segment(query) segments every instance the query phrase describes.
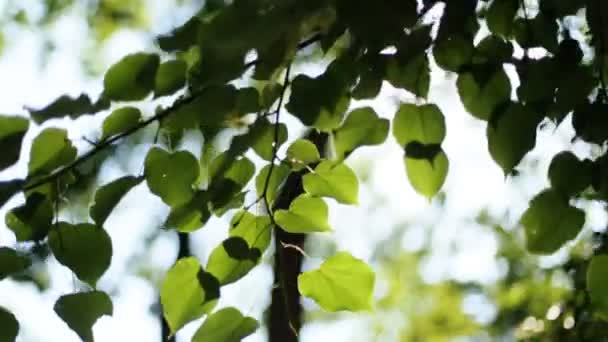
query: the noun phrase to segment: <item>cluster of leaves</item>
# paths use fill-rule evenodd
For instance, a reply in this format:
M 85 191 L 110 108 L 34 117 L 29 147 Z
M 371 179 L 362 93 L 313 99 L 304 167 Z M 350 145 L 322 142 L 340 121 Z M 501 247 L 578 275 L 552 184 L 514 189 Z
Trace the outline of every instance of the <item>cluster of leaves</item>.
M 329 232 L 327 197 L 345 205 L 358 203 L 358 179 L 344 160 L 362 146 L 382 144 L 387 138 L 391 123 L 368 107 L 350 109 L 351 100 L 376 98 L 384 81 L 417 96 L 417 103 L 402 104 L 392 118 L 392 132 L 397 143 L 403 147 L 406 174 L 415 190 L 430 199 L 440 191 L 448 171 L 448 159 L 441 146 L 447 132 L 443 112 L 428 101 L 431 62 L 458 75 L 456 84 L 462 104 L 471 115 L 486 122 L 489 153 L 508 176 L 535 144 L 538 126 L 544 120 L 562 121 L 570 112 L 578 140 L 601 145 L 608 139 L 606 91 L 608 44 L 607 5 L 600 0 L 561 1 L 542 0 L 537 13 L 532 13 L 517 0 L 425 2 L 420 9 L 416 0 L 382 2 L 334 0 L 237 0 L 226 6 L 205 7 L 183 25 L 158 39 L 159 53 L 135 53 L 125 57 L 106 71 L 102 96 L 95 101 L 84 94 L 75 98 L 63 96 L 45 108 L 30 111 L 31 120 L 46 127 L 33 139 L 26 178 L 0 182 L 0 206 L 17 193 L 25 194 L 25 203 L 7 212 L 6 223 L 18 240 L 47 244 L 57 260 L 93 289 L 111 262 L 112 242 L 104 228 L 106 220 L 123 196 L 142 183 L 172 209 L 163 226 L 186 234 L 202 228 L 211 215 L 233 214 L 229 237 L 214 249 L 204 268 L 194 257 L 180 258 L 167 274 L 160 291 L 164 315 L 173 334 L 190 321 L 209 315 L 194 336 L 193 341 L 234 341 L 254 332 L 259 323 L 232 308 L 213 311 L 224 285 L 238 281 L 257 264 L 270 243 L 272 230 L 281 229 L 290 233 Z M 582 161 L 568 151 L 555 156 L 549 172 L 551 187 L 534 198 L 521 220 L 530 252 L 550 254 L 578 235 L 584 223 L 584 213 L 570 204 L 571 199 L 590 193 L 605 201 L 607 156 Z M 152 142 L 141 175 L 126 175 L 96 189 L 89 222 L 60 222 L 61 198 L 85 172 L 84 163 L 142 128 L 155 123 L 163 140 Z M 375 276 L 367 264 L 346 252 L 337 252 L 317 269 L 299 275 L 299 293 L 314 300 L 327 311 L 370 309 Z M 99 316 L 112 313 L 111 299 L 104 292 L 96 290 L 65 295 L 58 299 L 54 310 L 83 340 L 92 340 L 91 326 Z M 80 156 L 64 130 L 47 123 L 48 119 L 97 113 L 112 108 L 102 125 L 101 133 L 93 148 Z M 18 161 L 23 138 L 31 123 L 25 118 L 4 116 L 0 118 L 0 170 Z M 587 280 L 592 305 L 600 311 L 608 312 L 608 293 L 603 285 L 608 266 L 607 256 L 597 255 L 590 263 Z M 331 61 L 324 72 L 315 77 L 302 73 L 291 77 L 291 65 L 298 60 L 301 49 L 321 49 Z M 325 133 L 330 143 L 319 146 L 305 137 L 293 139 L 282 158 L 278 149 L 289 140 L 288 128 L 280 119 L 284 109 L 308 128 Z M 0 253 L 1 278 L 28 268 L 29 258 L 8 247 Z M 202 158 L 175 148 L 186 130 L 199 130 L 205 138 Z M 590 41 L 573 40 L 564 19 L 585 9 Z M 302 175 L 302 192 L 286 206 L 277 207 L 277 200 L 294 172 Z M 149 101 L 173 95 L 175 102 L 149 116 L 124 102 Z M 246 126 L 246 133 L 233 136 L 229 148 L 214 155 L 209 143 L 235 125 Z M 19 326 L 13 315 L 2 310 L 2 326 L 15 336 Z M 515 98 L 504 66 L 513 64 L 520 81 Z M 253 178 L 258 196 L 254 204 L 244 204 L 248 184 Z M 435 6 L 444 6 L 439 21 L 428 23 L 424 15 Z M 592 58 L 583 59 L 581 44 L 588 44 L 596 51 Z M 541 48 L 546 56 L 535 60 L 527 55 L 530 48 Z M 254 153 L 268 164 L 258 170 L 249 158 Z M 490 33 L 475 43 L 481 23 L 486 23 Z M 248 211 L 256 203 L 266 208 L 262 216 Z M 524 58 L 515 58 L 515 46 L 525 49 Z M 233 81 L 243 78 L 250 81 L 246 88 Z

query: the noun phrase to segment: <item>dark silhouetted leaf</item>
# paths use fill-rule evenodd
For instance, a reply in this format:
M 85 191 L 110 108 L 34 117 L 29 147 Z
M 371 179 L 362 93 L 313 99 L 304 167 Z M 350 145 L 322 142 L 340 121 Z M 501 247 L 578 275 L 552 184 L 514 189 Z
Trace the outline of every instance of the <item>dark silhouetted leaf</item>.
M 21 150 L 22 142 L 23 138 L 29 127 L 29 121 L 24 118 L 12 116 L 0 116 L 0 149 L 2 152 L 0 155 L 0 171 L 14 164 L 18 161 Z
M 11 275 L 22 271 L 26 269 L 30 266 L 31 262 L 27 257 L 19 255 L 15 250 L 7 247 L 0 247 L 0 280 L 1 280 Z
M 6 204 L 16 193 L 20 191 L 24 183 L 24 181 L 20 179 L 16 179 L 18 180 L 6 181 L 0 182 L 0 208 Z
M 88 95 L 82 94 L 77 97 L 71 97 L 68 95 L 64 95 L 58 98 L 46 107 L 37 110 L 35 109 L 28 108 L 32 118 L 36 123 L 40 124 L 50 119 L 66 117 L 67 115 L 73 119 L 85 114 L 94 114 L 102 110 L 109 108 L 110 102 L 103 98 L 100 98 L 97 102 L 93 102 Z
M 484 120 L 489 120 L 496 108 L 501 104 L 509 101 L 511 93 L 511 87 L 510 82 L 501 65 L 497 67 L 485 68 L 476 69 L 470 72 L 465 72 L 460 74 L 457 81 L 458 92 L 461 100 L 466 110 L 475 117 Z
M 593 306 L 604 315 L 608 315 L 608 290 L 605 285 L 608 281 L 608 255 L 601 254 L 603 255 L 597 255 L 592 258 L 587 269 L 586 280 L 586 287 Z
M 592 179 L 592 163 L 588 160 L 580 161 L 573 153 L 566 151 L 556 154 L 551 162 L 548 173 L 552 188 L 555 189 L 567 197 L 577 195 L 591 185 Z
M 0 307 L 0 327 L 3 327 L 0 330 L 0 341 L 7 342 L 15 342 L 20 329 L 19 323 L 14 315 L 3 307 Z
M 6 214 L 5 221 L 7 227 L 13 231 L 18 241 L 38 241 L 44 239 L 51 227 L 53 216 L 53 207 L 51 201 L 45 196 L 39 193 L 33 193 L 26 198 L 26 204 L 13 209 Z
M 78 293 L 61 296 L 56 302 L 54 306 L 54 310 L 61 319 L 84 341 L 94 341 L 92 328 L 95 323 L 101 316 L 113 314 L 113 307 L 111 299 L 106 293 L 99 291 Z

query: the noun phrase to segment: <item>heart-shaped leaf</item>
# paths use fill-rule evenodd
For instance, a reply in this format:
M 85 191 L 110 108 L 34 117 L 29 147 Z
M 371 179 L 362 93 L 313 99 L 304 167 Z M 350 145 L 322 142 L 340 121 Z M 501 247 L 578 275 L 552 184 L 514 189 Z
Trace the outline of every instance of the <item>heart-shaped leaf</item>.
M 370 107 L 366 107 L 352 110 L 348 115 L 341 127 L 334 132 L 334 145 L 336 153 L 342 160 L 357 148 L 363 146 L 378 145 L 385 141 L 388 134 L 390 124 L 387 119 L 379 118 L 375 111 Z
M 30 176 L 37 175 L 43 173 L 49 173 L 55 169 L 66 165 L 73 161 L 76 157 L 77 151 L 68 138 L 66 130 L 55 128 L 47 128 L 42 131 L 33 141 L 30 153 L 30 158 L 28 167 Z
M 123 133 L 136 126 L 140 122 L 141 118 L 141 111 L 134 107 L 124 107 L 113 111 L 104 121 L 102 125 L 102 139 L 106 139 L 112 136 L 117 135 Z
M 109 215 L 123 197 L 134 187 L 143 181 L 143 177 L 125 176 L 104 185 L 96 191 L 94 202 L 90 209 L 91 218 L 95 221 L 97 225 L 102 226 Z
M 155 54 L 139 53 L 135 53 L 124 57 L 119 61 L 108 69 L 104 78 L 104 95 L 108 98 L 115 101 L 134 101 L 143 99 L 155 88 L 155 82 L 156 72 L 159 65 L 159 56 Z
M 10 312 L 2 307 L 0 307 L 0 327 L 3 327 L 0 330 L 0 341 L 15 342 L 20 329 L 19 323 L 14 315 Z
M 146 157 L 145 164 L 145 174 L 147 183 L 152 193 L 158 196 L 167 204 L 172 207 L 178 207 L 187 203 L 191 200 L 194 195 L 194 185 L 199 176 L 199 165 L 197 159 L 190 153 L 186 151 L 180 151 L 171 153 L 159 148 L 152 148 Z
M 358 181 L 354 172 L 347 166 L 343 163 L 331 161 L 323 161 L 315 168 L 314 173 L 306 174 L 303 178 L 303 185 L 306 192 L 314 196 L 330 197 L 336 199 L 338 202 L 346 204 L 357 204 L 358 200 Z
M 254 319 L 250 317 L 242 315 L 236 308 L 229 307 L 220 310 L 209 316 L 195 333 L 192 339 L 193 342 L 236 342 L 241 340 L 255 332 L 260 324 Z
M 446 133 L 446 129 L 444 117 L 440 109 L 435 104 L 430 104 L 419 106 L 412 104 L 402 104 L 393 119 L 393 134 L 400 146 L 404 146 L 412 142 L 417 142 L 423 144 L 441 144 L 445 137 Z
M 61 296 L 56 302 L 54 306 L 54 310 L 61 319 L 84 341 L 94 341 L 92 328 L 95 323 L 102 315 L 113 315 L 113 307 L 111 299 L 106 293 L 99 291 L 78 293 Z
M 284 230 L 291 233 L 305 233 L 330 231 L 331 229 L 328 223 L 328 208 L 325 202 L 320 198 L 311 196 L 307 194 L 303 194 L 294 199 L 290 205 L 288 210 L 279 210 L 275 211 L 274 216 L 276 223 Z

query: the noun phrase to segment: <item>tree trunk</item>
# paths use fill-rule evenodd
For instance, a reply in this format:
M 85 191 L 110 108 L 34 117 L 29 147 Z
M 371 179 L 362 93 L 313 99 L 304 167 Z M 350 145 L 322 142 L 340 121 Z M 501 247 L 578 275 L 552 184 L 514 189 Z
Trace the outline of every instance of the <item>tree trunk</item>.
M 269 342 L 297 342 L 300 329 L 302 325 L 302 307 L 300 301 L 300 296 L 297 285 L 297 278 L 301 271 L 303 256 L 298 248 L 303 249 L 306 235 L 289 233 L 277 227 L 274 231 L 275 244 L 274 285 L 272 292 L 272 300 L 270 308 L 269 327 Z M 291 201 L 304 192 L 302 185 L 302 177 L 306 171 L 290 173 L 276 202 L 274 210 L 279 209 L 288 209 Z M 327 140 L 327 134 L 311 131 L 306 138 L 312 141 L 323 157 Z M 284 248 L 288 244 L 291 248 Z

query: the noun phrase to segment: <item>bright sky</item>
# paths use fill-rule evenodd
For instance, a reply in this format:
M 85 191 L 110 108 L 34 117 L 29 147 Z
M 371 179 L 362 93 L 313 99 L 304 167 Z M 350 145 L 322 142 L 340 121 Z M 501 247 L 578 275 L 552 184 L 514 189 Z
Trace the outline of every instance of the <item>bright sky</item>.
M 398 224 L 408 224 L 402 246 L 413 250 L 421 244 L 427 230 L 433 228 L 432 245 L 435 253 L 426 262 L 423 277 L 431 282 L 449 278 L 465 281 L 492 282 L 500 276 L 494 256 L 498 244 L 487 228 L 477 224 L 474 219 L 481 209 L 487 209 L 492 217 L 504 218 L 505 227 L 516 229 L 517 220 L 526 207 L 529 199 L 548 185 L 546 174 L 551 156 L 569 147 L 573 132 L 569 119 L 557 128 L 550 127 L 538 133 L 537 146 L 521 163 L 527 171 L 518 177 L 506 179 L 487 151 L 484 123 L 475 119 L 464 111 L 456 93 L 454 76 L 433 68 L 430 102 L 438 104 L 446 117 L 447 137 L 443 145 L 450 160 L 450 170 L 444 189 L 447 195 L 444 208 L 416 194 L 406 179 L 401 150 L 391 135 L 383 147 L 365 148 L 353 155 L 350 164 L 356 169 L 367 163 L 372 163 L 370 183 L 361 186 L 359 207 L 340 205 L 330 201 L 330 222 L 335 231 L 315 238 L 335 240 L 339 250 L 347 250 L 358 257 L 370 262 L 375 244 L 388 238 Z M 93 329 L 97 341 L 158 341 L 160 334 L 157 318 L 149 310 L 158 298 L 154 288 L 147 280 L 129 272 L 129 263 L 144 259 L 152 269 L 167 270 L 177 254 L 175 234 L 163 233 L 154 239 L 149 249 L 144 248 L 143 239 L 154 236 L 169 209 L 142 186 L 128 195 L 108 221 L 106 227 L 112 237 L 114 252 L 112 264 L 99 283 L 99 288 L 111 293 L 114 303 L 114 316 L 101 318 Z M 40 66 L 41 45 L 37 33 L 12 27 L 8 29 L 9 45 L 0 59 L 0 113 L 24 115 L 23 106 L 41 107 L 64 93 L 75 95 L 84 89 L 95 96 L 101 91 L 101 80 L 89 80 L 83 75 L 79 64 L 81 47 L 86 45 L 86 22 L 77 16 L 61 18 L 51 34 L 61 39 L 46 65 Z M 0 281 L 0 304 L 15 313 L 22 325 L 18 341 L 69 342 L 79 339 L 53 312 L 52 307 L 58 296 L 78 290 L 78 285 L 68 269 L 51 259 L 49 265 L 50 289 L 42 294 L 32 286 L 8 280 Z M 268 303 L 272 276 L 270 267 L 262 264 L 238 283 L 223 288 L 219 307 L 236 306 L 244 313 L 259 319 Z M 369 332 L 365 323 L 370 317 L 357 314 L 340 314 L 341 320 L 309 324 L 302 331 L 302 341 L 369 341 Z M 122 149 L 102 170 L 98 182 L 105 183 L 127 172 L 139 173 L 147 147 L 143 142 L 132 150 Z M 149 36 L 131 32 L 124 32 L 115 36 L 99 54 L 100 60 L 108 66 L 126 53 L 149 49 Z M 205 228 L 194 234 L 193 250 L 204 264 L 208 255 L 226 236 L 228 218 L 212 219 Z M 385 84 L 378 100 L 354 104 L 355 108 L 371 104 L 381 116 L 392 117 L 400 102 L 414 102 L 412 97 Z M 101 118 L 83 118 L 70 127 L 70 136 L 81 150 L 88 147 L 81 136 L 94 136 Z M 599 231 L 608 221 L 602 210 L 588 210 L 587 227 Z M 13 235 L 0 221 L 0 245 L 17 246 Z M 26 159 L 0 176 L 3 179 L 26 174 Z M 186 341 L 200 325 L 200 320 L 187 326 L 178 335 L 179 341 Z M 266 341 L 265 331 L 261 329 L 246 341 Z M 305 268 L 316 267 L 322 260 L 314 254 L 306 262 Z M 160 18 L 166 9 L 158 2 L 150 1 L 157 4 L 152 13 Z M 574 151 L 581 157 L 590 153 L 581 145 L 574 145 Z M 318 66 L 304 65 L 301 70 L 319 72 Z M 8 207 L 20 204 L 24 198 L 16 197 Z M 56 120 L 48 124 L 64 126 L 68 121 Z M 456 255 L 450 254 L 453 243 L 460 247 Z M 27 136 L 31 139 L 40 128 L 32 128 Z M 546 262 L 560 260 L 564 255 L 559 253 Z M 185 9 L 176 16 L 183 19 L 189 12 Z M 196 135 L 185 148 L 195 146 Z M 291 126 L 297 125 L 296 119 L 288 119 Z M 266 252 L 265 260 L 271 262 L 271 254 Z M 377 287 L 378 296 L 383 287 L 381 283 Z M 313 303 L 306 301 L 306 307 L 314 307 Z M 23 151 L 30 150 L 28 142 Z

